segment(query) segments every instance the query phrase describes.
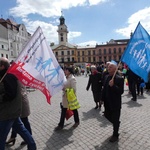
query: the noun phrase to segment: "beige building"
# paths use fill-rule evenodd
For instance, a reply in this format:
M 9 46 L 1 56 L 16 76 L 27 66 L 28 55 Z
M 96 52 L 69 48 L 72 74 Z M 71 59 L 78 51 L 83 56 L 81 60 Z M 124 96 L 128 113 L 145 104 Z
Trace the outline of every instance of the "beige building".
M 93 64 L 97 63 L 101 64 L 112 60 L 119 61 L 121 57 L 125 50 L 128 43 L 129 39 L 125 39 L 115 40 L 111 39 L 110 41 L 105 44 L 101 44 L 101 45 L 98 44 L 94 46 L 79 46 L 68 43 L 68 30 L 66 25 L 65 24 L 65 19 L 62 15 L 59 19 L 60 20 L 60 24 L 58 26 L 58 31 L 57 29 L 58 35 L 58 39 L 59 43 L 56 45 L 53 43 L 51 43 L 51 47 L 58 61 L 62 66 L 67 65 L 82 65 L 82 66 L 87 63 Z
M 0 53 L 1 57 L 7 57 L 11 62 L 11 60 L 15 60 L 20 52 L 22 51 L 25 45 L 30 38 L 31 36 L 27 31 L 25 26 L 23 25 L 25 24 L 18 24 L 13 21 L 9 19 L 6 20 L 2 18 L 0 18 L 0 47 Z

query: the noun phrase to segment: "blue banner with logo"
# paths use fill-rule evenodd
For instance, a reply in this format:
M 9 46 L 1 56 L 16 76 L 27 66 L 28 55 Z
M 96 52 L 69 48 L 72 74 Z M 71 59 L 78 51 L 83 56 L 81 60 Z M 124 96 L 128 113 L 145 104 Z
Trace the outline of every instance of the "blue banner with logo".
M 148 33 L 139 22 L 132 36 L 124 53 L 122 56 L 121 61 L 128 65 L 128 66 L 133 72 L 139 76 L 146 82 L 148 81 L 148 76 L 150 72 L 150 35 Z

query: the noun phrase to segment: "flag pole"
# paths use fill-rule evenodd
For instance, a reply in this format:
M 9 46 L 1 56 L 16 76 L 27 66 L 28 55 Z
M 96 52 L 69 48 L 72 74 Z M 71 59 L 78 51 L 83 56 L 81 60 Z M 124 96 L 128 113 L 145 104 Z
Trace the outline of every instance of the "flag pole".
M 6 76 L 7 72 L 6 72 L 1 79 L 0 82 L 1 83 L 5 76 Z
M 121 61 L 119 61 L 118 65 L 113 75 L 112 79 L 113 81 L 116 74 L 121 63 Z

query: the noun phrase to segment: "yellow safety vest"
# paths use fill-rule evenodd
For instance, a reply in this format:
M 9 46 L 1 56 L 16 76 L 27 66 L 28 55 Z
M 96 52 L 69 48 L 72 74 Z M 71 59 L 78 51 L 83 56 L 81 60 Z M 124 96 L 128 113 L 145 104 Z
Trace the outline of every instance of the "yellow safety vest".
M 72 88 L 67 88 L 66 91 L 67 95 L 68 105 L 70 110 L 74 110 L 80 108 L 80 105 L 74 92 L 74 89 Z

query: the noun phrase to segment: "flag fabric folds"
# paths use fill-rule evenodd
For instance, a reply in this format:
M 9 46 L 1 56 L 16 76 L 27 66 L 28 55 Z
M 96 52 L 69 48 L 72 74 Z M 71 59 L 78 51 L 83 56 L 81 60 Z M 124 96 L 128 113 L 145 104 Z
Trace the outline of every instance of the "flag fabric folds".
M 8 73 L 14 74 L 25 86 L 28 86 L 33 88 L 38 89 L 45 95 L 48 103 L 50 103 L 50 98 L 55 94 L 61 90 L 66 79 L 65 75 L 61 67 L 58 63 L 50 47 L 47 43 L 44 35 L 41 28 L 39 26 L 25 47 L 21 52 L 16 60 L 9 69 Z
M 150 37 L 146 30 L 143 27 L 139 22 L 132 36 L 124 53 L 122 56 L 121 61 L 128 65 L 128 66 L 133 72 L 139 76 L 146 82 L 148 81 L 148 75 L 150 72 Z

